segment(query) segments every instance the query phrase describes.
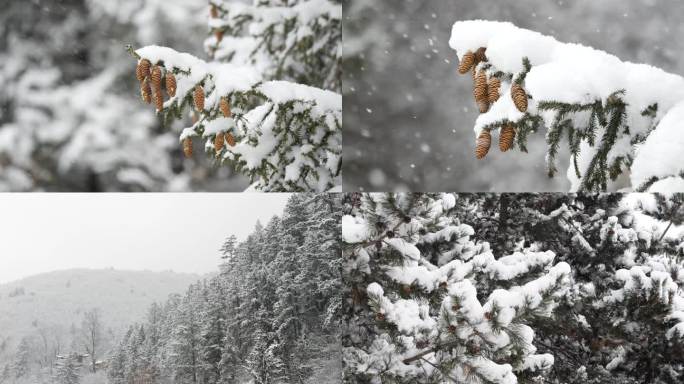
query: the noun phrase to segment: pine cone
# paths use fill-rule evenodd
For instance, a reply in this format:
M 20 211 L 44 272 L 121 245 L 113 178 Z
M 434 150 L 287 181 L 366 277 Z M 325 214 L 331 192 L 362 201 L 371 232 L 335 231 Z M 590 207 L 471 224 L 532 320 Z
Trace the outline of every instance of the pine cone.
M 452 334 L 456 333 L 457 330 L 456 326 L 452 325 L 449 325 L 447 329 L 449 333 L 453 333 Z
M 168 71 L 165 77 L 165 85 L 167 93 L 170 97 L 174 97 L 176 94 L 177 84 L 176 79 L 173 73 L 169 72 Z
M 186 158 L 191 158 L 193 154 L 193 143 L 191 138 L 190 137 L 186 137 L 182 142 L 183 152 Z
M 507 123 L 500 129 L 499 138 L 499 147 L 502 152 L 505 152 L 512 148 L 513 146 L 516 133 L 513 124 Z
M 224 33 L 222 30 L 216 30 L 214 33 L 215 37 L 217 41 L 217 43 L 220 43 L 222 40 Z
M 147 59 L 141 59 L 138 64 L 136 68 L 136 77 L 138 81 L 143 82 L 144 79 L 150 75 L 150 68 L 151 62 Z
M 227 133 L 226 136 L 226 141 L 228 144 L 228 145 L 232 147 L 236 145 L 235 144 L 236 142 L 234 137 L 231 133 Z
M 219 15 L 218 8 L 215 4 L 212 4 L 210 10 L 210 14 L 211 18 L 218 18 Z
M 145 103 L 150 104 L 152 100 L 152 91 L 149 82 L 148 78 L 144 78 L 141 85 L 141 95 L 142 99 Z
M 194 102 L 196 109 L 201 113 L 204 109 L 204 105 L 205 97 L 203 88 L 201 85 L 197 85 L 194 90 L 193 95 Z
M 483 130 L 478 137 L 476 143 L 476 159 L 480 159 L 484 158 L 487 154 L 490 148 L 491 144 L 491 133 L 487 130 Z
M 225 136 L 224 132 L 220 132 L 216 134 L 214 141 L 214 147 L 216 154 L 220 153 L 224 146 Z
M 482 62 L 487 62 L 488 60 L 486 54 L 486 48 L 484 47 L 479 47 L 474 54 L 475 64 L 476 65 L 477 65 Z
M 511 88 L 511 96 L 517 109 L 521 112 L 526 112 L 528 104 L 528 100 L 527 95 L 524 89 L 518 84 L 514 83 Z
M 491 104 L 495 103 L 499 98 L 500 96 L 499 90 L 501 85 L 501 80 L 495 77 L 492 77 L 489 82 L 488 87 L 487 85 L 488 95 L 488 102 Z
M 151 79 L 151 86 L 153 90 L 157 90 L 157 89 L 161 90 L 161 81 L 162 75 L 161 68 L 156 65 L 152 67 L 150 79 Z
M 462 58 L 459 64 L 458 70 L 460 74 L 464 74 L 468 72 L 473 66 L 474 62 L 474 55 L 472 51 L 467 51 Z
M 153 99 L 157 112 L 161 112 L 163 109 L 163 105 L 164 101 L 163 96 L 161 89 L 161 87 L 157 88 L 159 89 L 153 89 Z
M 220 102 L 220 109 L 224 116 L 225 117 L 231 117 L 232 115 L 230 107 L 230 103 L 226 97 L 221 97 Z
M 376 316 L 376 320 L 380 321 L 384 321 L 385 319 L 385 315 L 382 313 L 377 313 Z
M 488 93 L 487 78 L 486 74 L 484 70 L 480 70 L 475 78 L 475 83 L 473 91 L 473 95 L 481 113 L 487 112 L 489 108 Z

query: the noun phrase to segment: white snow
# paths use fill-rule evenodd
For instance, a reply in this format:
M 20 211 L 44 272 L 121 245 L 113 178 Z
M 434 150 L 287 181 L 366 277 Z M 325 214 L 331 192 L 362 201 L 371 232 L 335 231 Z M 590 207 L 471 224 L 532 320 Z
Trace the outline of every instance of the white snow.
M 684 170 L 684 162 L 682 158 L 684 151 L 684 99 L 668 111 L 654 130 L 642 145 L 638 147 L 634 161 L 631 168 L 631 181 L 633 186 L 638 187 L 653 177 L 665 178 L 671 176 L 679 176 Z M 684 188 L 678 188 L 683 183 L 681 179 L 659 184 L 657 190 L 661 192 L 675 191 L 684 192 Z M 672 187 L 677 189 L 666 188 Z
M 390 238 L 384 240 L 386 243 L 398 251 L 403 255 L 408 258 L 415 261 L 419 260 L 421 255 L 417 247 L 400 238 Z
M 365 221 L 360 217 L 356 217 L 349 215 L 344 215 L 342 218 L 342 238 L 344 242 L 351 243 L 357 243 L 365 241 L 369 239 L 370 235 L 369 229 Z

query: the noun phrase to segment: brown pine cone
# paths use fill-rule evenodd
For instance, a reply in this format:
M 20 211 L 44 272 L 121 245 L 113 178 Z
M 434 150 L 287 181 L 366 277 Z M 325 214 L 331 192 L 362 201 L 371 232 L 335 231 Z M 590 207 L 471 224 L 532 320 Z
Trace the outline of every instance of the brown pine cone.
M 225 136 L 224 132 L 220 132 L 216 134 L 214 141 L 214 147 L 216 154 L 220 153 L 224 146 Z
M 193 96 L 195 107 L 200 113 L 204 110 L 204 106 L 205 96 L 203 88 L 201 85 L 197 85 L 194 90 L 193 95 Z
M 226 136 L 226 141 L 228 144 L 228 145 L 232 147 L 235 146 L 236 142 L 234 137 L 231 133 L 227 133 Z
M 480 70 L 475 78 L 475 83 L 473 91 L 474 98 L 476 102 L 481 113 L 487 112 L 489 108 L 488 93 L 487 78 L 486 74 L 484 70 Z
M 523 87 L 518 84 L 514 83 L 511 88 L 511 96 L 517 109 L 521 112 L 526 112 L 528 105 L 528 100 L 527 95 Z
M 473 66 L 475 60 L 474 55 L 472 51 L 467 51 L 462 58 L 459 64 L 458 70 L 460 74 L 464 74 L 468 72 Z
M 221 112 L 223 113 L 224 117 L 231 117 L 232 115 L 229 100 L 225 97 L 221 97 L 219 105 L 220 107 Z
M 164 101 L 163 96 L 161 89 L 161 87 L 160 87 L 156 89 L 153 89 L 153 95 L 152 93 L 154 103 L 156 108 L 157 112 L 161 112 L 163 109 L 163 105 Z
M 152 100 L 152 91 L 149 82 L 148 78 L 144 78 L 141 85 L 141 95 L 142 99 L 145 103 L 150 104 Z
M 191 158 L 193 154 L 193 145 L 192 140 L 190 137 L 186 137 L 182 142 L 183 152 L 186 158 Z
M 487 85 L 488 95 L 488 102 L 491 104 L 495 103 L 499 98 L 500 96 L 499 90 L 501 85 L 501 80 L 495 77 L 492 77 L 489 82 L 488 87 Z
M 214 4 L 212 4 L 210 8 L 210 14 L 211 18 L 218 18 L 219 14 L 218 11 L 218 7 Z
M 176 93 L 177 85 L 176 79 L 173 73 L 169 72 L 168 71 L 165 77 L 165 85 L 167 93 L 170 97 L 174 97 Z
M 151 86 L 153 90 L 160 89 L 161 89 L 161 83 L 162 75 L 161 68 L 156 65 L 152 67 L 151 72 L 150 81 L 151 79 Z
M 147 59 L 141 59 L 138 64 L 136 68 L 136 78 L 137 78 L 139 82 L 143 82 L 144 79 L 150 75 L 150 68 L 151 64 L 149 60 Z
M 512 148 L 513 146 L 516 133 L 513 124 L 507 123 L 500 129 L 499 138 L 499 147 L 502 152 L 505 152 Z
M 490 148 L 491 144 L 491 133 L 487 130 L 483 130 L 478 137 L 476 143 L 476 159 L 480 159 L 484 158 L 487 154 Z
M 484 47 L 479 47 L 474 54 L 475 64 L 476 65 L 482 62 L 487 62 L 488 60 L 486 56 L 486 48 Z
M 222 30 L 217 30 L 214 32 L 215 38 L 216 36 L 217 43 L 220 43 L 222 40 L 224 33 Z

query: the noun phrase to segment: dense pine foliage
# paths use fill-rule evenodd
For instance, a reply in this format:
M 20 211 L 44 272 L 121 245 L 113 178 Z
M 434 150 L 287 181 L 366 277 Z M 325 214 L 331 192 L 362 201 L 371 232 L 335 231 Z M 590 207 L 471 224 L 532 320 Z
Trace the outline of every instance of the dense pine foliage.
M 346 201 L 343 232 L 345 266 L 342 279 L 349 288 L 344 313 L 347 327 L 343 334 L 346 382 L 354 383 L 604 383 L 680 383 L 684 377 L 684 309 L 682 252 L 684 243 L 682 196 L 643 194 L 351 194 Z M 566 277 L 544 287 L 560 266 Z
M 336 320 L 340 305 L 340 201 L 335 195 L 296 194 L 291 197 L 281 217 L 274 217 L 264 226 L 259 224 L 245 241 L 238 243 L 234 236 L 228 237 L 221 250 L 223 260 L 220 274 L 190 286 L 184 295 L 172 295 L 166 303 L 152 306 L 145 322 L 131 326 L 110 360 L 108 373 L 112 384 L 146 382 L 193 383 L 237 383 L 251 380 L 255 383 L 303 383 L 327 367 L 321 361 L 327 359 L 334 367 L 339 360 Z M 336 382 L 340 378 L 328 363 L 328 379 Z

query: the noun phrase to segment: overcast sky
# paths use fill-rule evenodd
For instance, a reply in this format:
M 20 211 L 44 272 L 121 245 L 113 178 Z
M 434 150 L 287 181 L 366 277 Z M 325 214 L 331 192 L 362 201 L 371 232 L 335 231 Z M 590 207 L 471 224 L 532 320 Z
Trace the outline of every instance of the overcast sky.
M 0 195 L 0 284 L 39 273 L 72 268 L 110 268 L 132 270 L 172 270 L 178 272 L 206 273 L 217 270 L 220 257 L 218 250 L 227 236 L 232 233 L 242 240 L 252 231 L 257 219 L 265 223 L 274 215 L 280 215 L 289 195 L 248 193 L 218 194 L 195 193 L 187 194 L 4 194 Z

